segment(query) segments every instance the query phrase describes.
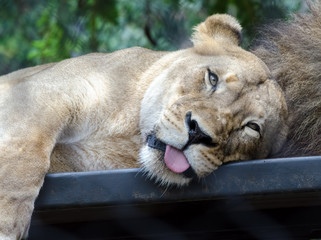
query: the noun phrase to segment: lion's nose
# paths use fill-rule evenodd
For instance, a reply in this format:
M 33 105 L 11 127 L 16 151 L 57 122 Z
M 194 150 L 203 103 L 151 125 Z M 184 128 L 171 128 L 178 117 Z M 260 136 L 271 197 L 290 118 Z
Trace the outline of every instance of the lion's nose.
M 198 123 L 195 119 L 192 119 L 192 114 L 193 113 L 189 112 L 186 115 L 185 120 L 188 130 L 189 137 L 188 141 L 184 147 L 184 149 L 185 149 L 192 144 L 203 144 L 207 146 L 212 147 L 216 146 L 217 144 L 212 141 L 212 138 L 201 129 Z

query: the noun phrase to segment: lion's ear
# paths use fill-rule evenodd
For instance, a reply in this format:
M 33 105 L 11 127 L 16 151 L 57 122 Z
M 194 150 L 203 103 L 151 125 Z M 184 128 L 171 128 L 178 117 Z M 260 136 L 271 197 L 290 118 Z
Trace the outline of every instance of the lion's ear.
M 227 43 L 228 42 L 231 44 L 239 45 L 241 41 L 242 35 L 241 37 L 241 32 L 242 28 L 238 22 L 235 18 L 229 15 L 225 14 L 216 14 L 207 18 L 206 21 L 198 25 L 194 28 L 194 32 L 191 39 L 195 46 L 206 44 L 214 41 Z

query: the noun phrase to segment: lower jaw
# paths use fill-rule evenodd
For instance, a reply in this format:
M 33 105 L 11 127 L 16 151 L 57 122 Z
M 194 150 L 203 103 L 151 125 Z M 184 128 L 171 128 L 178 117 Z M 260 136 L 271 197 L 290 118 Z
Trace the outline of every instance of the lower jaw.
M 164 161 L 158 159 L 163 159 L 163 155 L 161 151 L 150 151 L 150 147 L 146 146 L 140 150 L 140 156 L 139 160 L 143 171 L 148 178 L 155 180 L 158 185 L 169 187 L 167 186 L 182 187 L 187 185 L 191 182 L 191 178 L 187 178 L 182 175 L 184 174 L 179 174 L 172 171 L 165 165 Z
M 156 138 L 155 134 L 151 133 L 153 134 L 148 135 L 147 139 L 148 147 L 159 150 L 163 152 L 165 152 L 166 146 L 166 144 L 161 141 L 157 138 Z M 184 176 L 186 178 L 197 178 L 197 174 L 196 173 L 191 166 L 187 170 L 181 173 L 180 174 Z M 171 171 L 170 168 L 169 170 Z

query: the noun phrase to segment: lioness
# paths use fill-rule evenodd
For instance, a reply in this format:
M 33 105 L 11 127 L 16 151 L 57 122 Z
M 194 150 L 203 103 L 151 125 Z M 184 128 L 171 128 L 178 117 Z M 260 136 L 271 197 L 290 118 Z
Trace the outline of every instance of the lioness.
M 233 17 L 226 15 L 213 15 L 196 27 L 192 40 L 195 47 L 173 52 L 158 52 L 136 47 L 107 54 L 97 53 L 17 71 L 0 77 L 0 239 L 18 239 L 26 236 L 35 200 L 42 185 L 45 173 L 61 171 L 88 171 L 106 169 L 141 167 L 153 178 L 162 184 L 187 185 L 193 177 L 205 177 L 223 163 L 234 160 L 264 158 L 277 152 L 282 145 L 287 133 L 287 108 L 283 94 L 279 86 L 272 78 L 267 66 L 254 55 L 240 48 L 241 26 Z

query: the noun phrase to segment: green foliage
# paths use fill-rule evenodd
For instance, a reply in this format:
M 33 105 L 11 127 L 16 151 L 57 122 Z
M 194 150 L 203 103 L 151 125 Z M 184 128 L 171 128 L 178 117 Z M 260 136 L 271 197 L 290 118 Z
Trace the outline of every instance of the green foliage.
M 255 27 L 269 19 L 284 17 L 290 12 L 300 9 L 302 5 L 300 0 L 219 0 L 159 0 L 155 1 L 147 0 L 51 0 L 44 1 L 35 0 L 0 0 L 0 75 L 20 68 L 55 61 L 92 52 L 108 52 L 133 46 L 140 46 L 158 50 L 173 50 L 190 46 L 189 37 L 194 26 L 213 13 L 228 13 L 238 18 L 244 28 L 244 47 L 248 46 L 255 32 Z

